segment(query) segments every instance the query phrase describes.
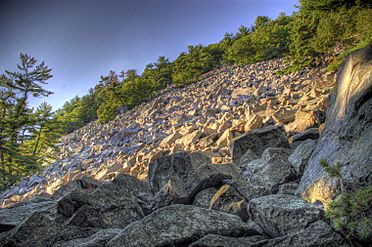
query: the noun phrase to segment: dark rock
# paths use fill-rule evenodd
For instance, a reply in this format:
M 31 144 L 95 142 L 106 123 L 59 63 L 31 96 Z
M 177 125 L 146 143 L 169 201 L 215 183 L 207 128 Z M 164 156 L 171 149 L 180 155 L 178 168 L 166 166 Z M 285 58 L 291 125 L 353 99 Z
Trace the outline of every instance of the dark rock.
M 312 140 L 309 139 L 301 143 L 293 152 L 289 157 L 288 160 L 298 175 L 301 176 L 303 173 L 309 159 L 312 153 L 316 146 L 316 141 Z
M 249 149 L 250 150 L 247 150 L 241 158 L 239 164 L 240 167 L 243 168 L 244 168 L 244 164 L 246 164 L 254 160 L 259 159 L 259 156 L 254 153 L 253 152 L 253 151 Z M 240 166 L 240 164 L 243 164 L 243 166 Z
M 26 247 L 33 246 L 38 247 L 51 246 L 58 241 L 66 241 L 77 238 L 82 238 L 87 237 L 95 233 L 97 230 L 90 228 L 82 228 L 74 226 L 65 226 L 60 224 L 55 221 L 52 215 L 47 212 L 37 211 L 33 213 L 10 232 L 6 238 L 2 246 L 7 247 Z
M 232 154 L 232 158 L 234 163 L 239 163 L 243 155 L 250 149 L 256 156 L 261 156 L 265 149 L 269 147 L 276 147 L 289 148 L 289 144 L 287 139 L 284 134 L 283 126 L 269 126 L 260 129 L 256 129 L 245 134 L 237 138 L 233 139 L 232 143 L 230 147 L 230 153 Z
M 132 222 L 140 219 L 150 212 L 151 202 L 151 197 L 145 183 L 129 175 L 120 175 L 111 183 L 107 183 L 103 184 L 98 188 L 92 192 L 84 192 L 76 190 L 62 198 L 58 203 L 58 212 L 68 218 L 68 223 L 84 227 L 112 228 L 125 226 Z
M 342 175 L 347 184 L 357 187 L 363 187 L 372 184 L 372 86 L 372 45 L 365 48 L 351 54 L 347 58 L 340 68 L 338 73 L 336 85 L 331 94 L 329 100 L 329 107 L 327 111 L 326 126 L 316 147 L 309 160 L 299 185 L 297 192 L 312 202 L 319 200 L 326 204 L 338 193 L 338 181 L 329 178 L 322 168 L 319 163 L 321 159 L 326 159 L 330 165 L 340 161 L 343 164 Z
M 322 219 L 323 215 L 320 209 L 298 197 L 290 195 L 280 194 L 270 195 L 253 199 L 249 202 L 248 209 L 250 218 L 261 227 L 265 234 L 271 237 L 277 237 L 295 233 L 300 231 L 307 227 L 310 224 L 318 220 Z
M 113 228 L 109 228 L 111 229 L 104 229 L 86 238 L 80 238 L 67 241 L 60 241 L 53 245 L 53 247 L 69 247 L 73 246 L 84 247 L 104 247 L 106 244 L 108 242 L 118 234 L 121 230 L 122 229 Z
M 208 208 L 210 207 L 210 203 L 212 199 L 217 191 L 217 189 L 213 187 L 211 187 L 201 191 L 195 195 L 194 200 L 192 204 L 195 206 L 206 208 Z
M 302 133 L 296 134 L 292 136 L 288 139 L 290 144 L 297 142 L 304 141 L 309 139 L 316 140 L 319 138 L 319 132 L 318 128 L 311 128 Z
M 248 214 L 246 209 L 247 205 L 245 198 L 240 195 L 234 188 L 229 185 L 226 184 L 219 188 L 219 189 L 215 194 L 210 202 L 210 209 L 212 209 L 224 212 L 231 214 L 234 214 L 240 217 L 243 221 L 247 221 L 248 219 Z
M 175 154 L 161 157 L 151 164 L 149 170 L 149 186 L 153 193 L 155 193 L 155 199 L 156 203 L 153 208 L 160 208 L 160 207 L 172 204 L 191 204 L 195 195 L 202 190 L 209 187 L 215 187 L 221 184 L 224 180 L 239 176 L 240 168 L 233 164 L 207 164 L 208 158 L 200 153 L 189 154 L 185 153 L 177 153 Z
M 216 211 L 188 205 L 172 205 L 160 209 L 142 219 L 131 224 L 124 229 L 114 238 L 107 244 L 107 247 L 136 246 L 146 247 L 163 246 L 185 246 L 208 234 L 215 234 L 227 236 L 234 236 L 236 237 L 254 235 L 258 234 L 256 225 L 244 223 L 239 217 Z
M 0 209 L 0 233 L 12 229 L 24 220 L 31 214 L 36 211 L 43 211 L 47 210 L 53 213 L 56 209 L 56 201 L 48 199 L 35 197 L 31 200 L 27 202 L 18 204 L 10 208 Z
M 239 247 L 259 247 L 262 240 L 265 240 L 265 237 L 260 235 L 245 237 L 237 238 L 212 234 L 208 234 L 197 241 L 188 246 L 191 247 L 232 247 L 230 246 Z
M 244 165 L 244 176 L 252 185 L 256 186 L 260 186 L 264 188 L 271 193 L 276 193 L 278 190 L 280 185 L 296 178 L 295 172 L 289 163 L 288 158 L 292 151 L 293 150 L 281 148 L 267 148 L 263 153 L 261 159 L 255 160 L 249 163 Z
M 289 194 L 294 195 L 298 186 L 298 183 L 286 183 L 279 186 L 278 194 Z
M 258 242 L 259 246 L 266 247 L 288 247 L 292 246 L 315 247 L 346 247 L 350 246 L 341 236 L 332 229 L 329 225 L 322 221 L 316 221 L 309 226 L 305 229 L 295 234 L 268 240 L 264 241 Z

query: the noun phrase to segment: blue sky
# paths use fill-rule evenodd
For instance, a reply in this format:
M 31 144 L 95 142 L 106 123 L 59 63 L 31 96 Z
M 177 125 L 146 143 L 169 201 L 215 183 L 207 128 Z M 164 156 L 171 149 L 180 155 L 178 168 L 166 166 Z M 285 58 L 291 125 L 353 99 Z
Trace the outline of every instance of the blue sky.
M 36 105 L 45 100 L 57 108 L 76 95 L 82 96 L 99 81 L 99 76 L 107 74 L 109 70 L 119 71 L 133 68 L 141 72 L 147 64 L 153 62 L 162 55 L 174 60 L 180 52 L 186 51 L 188 45 L 207 44 L 218 42 L 226 32 L 236 32 L 240 25 L 251 26 L 258 15 L 264 15 L 274 18 L 281 12 L 289 14 L 296 10 L 293 5 L 299 4 L 297 0 L 165 0 L 25 0 L 1 0 L 0 8 L 0 74 L 6 69 L 15 70 L 19 57 L 20 52 L 36 57 L 39 61 L 44 60 L 48 66 L 52 68 L 53 77 L 47 86 L 54 94 L 46 99 L 32 100 L 31 104 Z

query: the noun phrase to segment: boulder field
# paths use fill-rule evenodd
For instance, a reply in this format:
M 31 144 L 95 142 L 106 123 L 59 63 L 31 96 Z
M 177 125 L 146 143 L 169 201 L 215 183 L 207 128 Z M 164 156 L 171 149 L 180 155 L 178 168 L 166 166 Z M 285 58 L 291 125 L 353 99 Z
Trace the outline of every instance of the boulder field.
M 335 88 L 333 74 L 324 72 L 324 68 L 305 69 L 294 74 L 283 76 L 276 75 L 275 71 L 287 66 L 279 59 L 241 67 L 223 67 L 206 74 L 200 82 L 183 88 L 168 88 L 154 99 L 118 116 L 115 120 L 106 124 L 92 123 L 64 137 L 60 145 L 60 159 L 42 172 L 30 177 L 1 195 L 3 209 L 0 209 L 0 247 L 46 246 L 61 247 L 74 246 L 85 247 L 148 246 L 260 247 L 279 246 L 354 246 L 343 235 L 332 228 L 324 214 L 324 208 L 339 192 L 339 181 L 329 178 L 318 165 L 321 158 L 333 164 L 336 160 L 344 164 L 342 172 L 346 182 L 355 187 L 371 186 L 372 156 L 371 136 L 372 88 L 372 47 L 367 47 L 348 56 L 338 73 Z

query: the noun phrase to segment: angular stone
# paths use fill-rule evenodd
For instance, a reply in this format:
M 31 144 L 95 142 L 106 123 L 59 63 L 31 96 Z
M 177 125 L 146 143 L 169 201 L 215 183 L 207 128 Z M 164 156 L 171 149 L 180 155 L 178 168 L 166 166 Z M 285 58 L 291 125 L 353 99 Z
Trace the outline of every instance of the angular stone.
M 216 211 L 188 205 L 172 205 L 160 209 L 140 220 L 130 225 L 124 229 L 113 239 L 107 245 L 107 247 L 132 246 L 152 247 L 153 246 L 178 246 L 182 245 L 186 246 L 194 240 L 202 237 L 208 234 L 216 234 L 228 236 L 245 236 L 258 234 L 257 230 L 248 224 L 244 223 L 239 217 Z
M 111 183 L 105 183 L 91 193 L 88 192 L 74 191 L 62 198 L 58 203 L 58 212 L 69 219 L 69 223 L 75 225 L 83 227 L 109 228 L 122 227 L 130 223 L 143 217 L 151 211 L 151 197 L 145 183 L 136 179 L 128 175 L 120 175 Z
M 161 147 L 166 147 L 170 146 L 175 143 L 176 140 L 182 137 L 182 135 L 178 132 L 176 132 L 172 134 L 162 140 L 159 145 Z
M 81 228 L 76 226 L 66 225 L 62 225 L 56 222 L 50 214 L 46 212 L 35 211 L 26 219 L 10 232 L 2 246 L 7 247 L 18 247 L 41 246 L 51 246 L 58 241 L 66 241 L 77 238 L 82 238 L 87 237 L 95 233 L 96 230 L 89 228 Z
M 259 244 L 266 240 L 264 236 L 256 235 L 254 236 L 237 238 L 219 235 L 213 234 L 208 234 L 190 245 L 188 246 L 191 247 L 244 247 L 257 247 L 261 245 Z
M 285 236 L 258 242 L 259 246 L 266 247 L 285 247 L 292 246 L 315 247 L 349 247 L 350 245 L 336 232 L 327 224 L 323 221 L 316 221 L 306 228 L 297 233 Z
M 290 163 L 298 175 L 301 176 L 303 173 L 309 159 L 312 153 L 316 146 L 316 141 L 309 139 L 299 145 L 288 158 L 289 163 Z
M 218 190 L 213 197 L 210 202 L 210 207 L 208 208 L 236 215 L 240 217 L 243 221 L 247 221 L 248 220 L 248 216 L 246 208 L 247 207 L 247 203 L 244 197 L 243 197 L 232 187 L 226 184 L 221 187 Z
M 73 246 L 84 247 L 104 247 L 106 244 L 108 242 L 118 234 L 121 230 L 122 229 L 114 228 L 108 228 L 110 229 L 105 229 L 101 230 L 94 234 L 86 238 L 79 238 L 67 241 L 58 241 L 55 245 L 54 243 L 53 247 L 69 247 Z
M 176 154 L 162 157 L 150 165 L 149 172 L 149 186 L 151 190 L 155 195 L 156 204 L 154 206 L 157 208 L 171 204 L 189 204 L 192 202 L 192 198 L 200 191 L 206 188 L 217 186 L 225 179 L 230 179 L 239 175 L 240 170 L 236 165 L 230 164 L 223 164 L 219 165 L 213 164 L 209 164 L 209 158 L 199 153 L 188 154 L 186 153 L 176 153 Z
M 271 237 L 277 237 L 296 233 L 306 228 L 310 224 L 323 218 L 322 210 L 300 198 L 295 196 L 282 194 L 277 194 L 275 195 L 269 195 L 253 199 L 249 202 L 248 211 L 251 219 L 261 227 L 265 234 L 269 235 Z
M 201 191 L 195 195 L 192 205 L 205 208 L 209 208 L 210 207 L 210 203 L 212 199 L 217 191 L 217 189 L 213 187 L 211 187 Z
M 317 112 L 315 111 L 302 111 L 300 110 L 296 112 L 295 117 L 295 121 L 285 126 L 286 131 L 288 132 L 292 132 L 296 133 L 299 132 L 303 132 L 310 128 L 317 127 L 320 123 L 319 117 Z
M 0 233 L 7 231 L 15 227 L 24 220 L 35 211 L 47 211 L 52 212 L 56 211 L 56 201 L 48 199 L 42 198 L 34 198 L 27 202 L 21 203 L 10 208 L 0 209 Z
M 234 163 L 239 163 L 240 159 L 250 148 L 255 155 L 261 156 L 264 150 L 268 147 L 276 147 L 289 148 L 289 144 L 287 139 L 284 134 L 281 126 L 268 126 L 270 127 L 265 127 L 261 129 L 258 129 L 248 132 L 242 136 L 233 139 L 232 144 L 230 147 L 230 153 L 232 154 L 232 158 Z
M 296 175 L 288 160 L 291 150 L 282 148 L 267 148 L 262 155 L 261 159 L 254 160 L 247 164 L 239 164 L 242 168 L 245 177 L 252 185 L 261 187 L 266 188 L 267 191 L 271 193 L 276 193 L 278 190 L 280 185 L 296 178 Z

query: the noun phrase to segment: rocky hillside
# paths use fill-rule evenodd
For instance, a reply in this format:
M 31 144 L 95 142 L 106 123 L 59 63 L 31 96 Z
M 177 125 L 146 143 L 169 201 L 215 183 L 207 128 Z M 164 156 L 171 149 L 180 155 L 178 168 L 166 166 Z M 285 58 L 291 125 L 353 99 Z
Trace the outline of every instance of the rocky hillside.
M 278 76 L 277 72 L 286 66 L 281 59 L 278 59 L 242 67 L 232 66 L 220 68 L 204 75 L 200 82 L 183 88 L 168 88 L 151 101 L 143 104 L 128 112 L 118 115 L 116 119 L 106 124 L 93 122 L 63 138 L 60 147 L 60 159 L 41 173 L 24 180 L 17 186 L 1 195 L 0 200 L 3 207 L 9 206 L 21 200 L 26 200 L 36 195 L 51 195 L 62 186 L 85 175 L 100 180 L 110 180 L 119 173 L 127 173 L 140 179 L 146 179 L 149 164 L 161 155 L 174 153 L 178 151 L 202 152 L 209 157 L 214 164 L 229 163 L 233 160 L 230 148 L 231 140 L 251 130 L 265 126 L 276 124 L 283 124 L 290 136 L 312 127 L 317 127 L 323 121 L 328 94 L 334 83 L 334 75 L 326 72 L 324 68 L 306 69 L 290 75 Z
M 319 166 L 319 159 L 326 159 L 331 163 L 337 160 L 344 164 L 342 174 L 346 182 L 357 187 L 371 186 L 372 115 L 372 46 L 349 56 L 338 74 L 336 85 L 328 98 L 333 82 L 333 74 L 324 73 L 322 68 L 301 71 L 290 76 L 278 76 L 274 73 L 284 66 L 280 59 L 244 67 L 224 67 L 205 75 L 199 83 L 180 89 L 168 89 L 151 101 L 119 116 L 113 121 L 104 125 L 92 123 L 64 138 L 61 144 L 61 159 L 41 173 L 30 178 L 2 195 L 5 208 L 0 210 L 0 244 L 5 247 L 42 246 L 107 246 L 206 246 L 262 246 L 352 246 L 357 243 L 351 243 L 329 225 L 322 208 L 339 192 L 339 179 L 331 179 Z

